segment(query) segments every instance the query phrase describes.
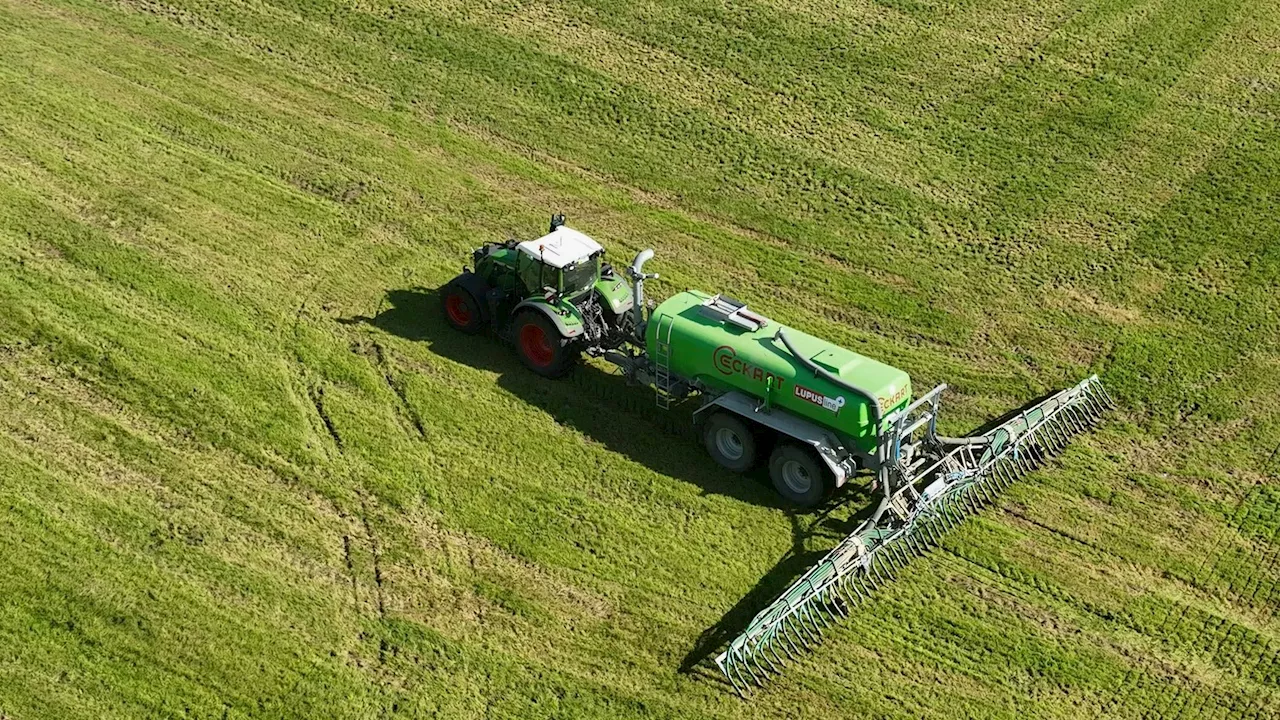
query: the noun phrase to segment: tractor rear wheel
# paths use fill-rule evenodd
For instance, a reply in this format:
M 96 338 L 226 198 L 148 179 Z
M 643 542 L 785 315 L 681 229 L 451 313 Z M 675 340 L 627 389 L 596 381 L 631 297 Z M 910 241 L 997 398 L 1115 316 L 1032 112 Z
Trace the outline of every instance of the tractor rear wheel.
M 752 429 L 747 422 L 732 414 L 724 412 L 717 412 L 708 419 L 704 431 L 704 443 L 708 453 L 716 463 L 729 470 L 736 472 L 744 472 L 755 466 L 757 454 L 757 445 Z
M 529 310 L 520 313 L 515 320 L 513 327 L 516 350 L 525 366 L 539 375 L 550 378 L 559 378 L 568 373 L 577 358 L 576 348 L 566 344 L 556 327 L 540 312 Z
M 791 504 L 806 508 L 815 506 L 825 499 L 832 484 L 828 470 L 822 466 L 812 450 L 790 442 L 782 442 L 775 448 L 770 458 L 769 466 L 770 476 L 778 493 Z
M 446 286 L 441 293 L 442 307 L 446 321 L 455 329 L 466 334 L 476 334 L 484 328 L 485 319 L 478 301 L 468 289 L 455 282 Z

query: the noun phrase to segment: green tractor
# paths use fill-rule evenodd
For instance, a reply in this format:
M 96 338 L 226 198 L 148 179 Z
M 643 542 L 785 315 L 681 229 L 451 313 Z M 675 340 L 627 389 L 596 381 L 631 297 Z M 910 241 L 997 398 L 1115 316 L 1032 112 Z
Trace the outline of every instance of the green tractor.
M 475 334 L 488 327 L 514 345 L 521 360 L 531 371 L 550 378 L 566 375 L 583 351 L 596 356 L 615 351 L 634 340 L 637 301 L 633 288 L 604 258 L 605 251 L 595 240 L 564 225 L 564 215 L 554 215 L 548 233 L 535 240 L 488 243 L 473 252 L 474 270 L 466 270 L 442 289 L 442 303 L 447 322 L 462 333 Z
M 944 384 L 916 396 L 907 373 L 770 319 L 732 297 L 686 289 L 652 308 L 644 307 L 643 283 L 658 276 L 642 272 L 653 251 L 644 249 L 622 276 L 603 260 L 604 250 L 592 238 L 564 226 L 563 216 L 556 215 L 547 234 L 537 240 L 487 244 L 473 252 L 474 266 L 441 288 L 446 321 L 462 332 L 476 333 L 487 327 L 514 344 L 524 364 L 541 376 L 561 377 L 583 353 L 617 365 L 630 382 L 654 388 L 658 407 L 695 399 L 705 449 L 719 465 L 739 473 L 765 464 L 777 492 L 793 506 L 814 507 L 843 485 L 868 480 L 879 501 L 856 529 L 749 624 L 715 661 L 739 692 L 773 675 L 834 620 L 868 597 L 877 584 L 893 577 L 909 558 L 934 546 L 941 534 L 990 501 L 1009 484 L 1063 448 L 1073 435 L 1090 427 L 1113 402 L 1095 375 L 1004 417 L 981 432 L 963 438 L 941 435 L 937 426 Z

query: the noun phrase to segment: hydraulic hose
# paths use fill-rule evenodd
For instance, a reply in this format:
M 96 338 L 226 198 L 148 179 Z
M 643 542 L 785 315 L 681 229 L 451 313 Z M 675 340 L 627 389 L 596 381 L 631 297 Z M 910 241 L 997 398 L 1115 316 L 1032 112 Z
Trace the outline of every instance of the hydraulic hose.
M 991 442 L 990 438 L 983 436 L 976 436 L 956 438 L 938 435 L 932 436 L 939 444 L 951 446 L 978 445 L 986 445 Z

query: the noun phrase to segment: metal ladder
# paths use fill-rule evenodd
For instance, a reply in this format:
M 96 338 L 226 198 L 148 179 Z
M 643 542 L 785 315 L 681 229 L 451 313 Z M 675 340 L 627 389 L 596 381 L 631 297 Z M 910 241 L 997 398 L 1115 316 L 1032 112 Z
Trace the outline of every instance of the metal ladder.
M 674 326 L 674 317 L 667 315 L 659 315 L 655 332 L 654 355 L 653 359 L 654 369 L 654 381 L 656 404 L 661 409 L 669 409 L 673 400 L 672 391 L 675 381 L 670 369 L 671 351 L 670 341 L 672 330 Z

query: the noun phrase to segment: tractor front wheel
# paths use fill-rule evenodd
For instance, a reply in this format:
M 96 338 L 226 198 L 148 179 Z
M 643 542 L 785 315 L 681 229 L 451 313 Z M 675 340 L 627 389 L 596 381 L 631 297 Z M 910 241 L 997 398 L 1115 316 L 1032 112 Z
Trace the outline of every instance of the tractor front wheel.
M 459 283 L 454 282 L 447 285 L 441 293 L 442 307 L 446 321 L 455 329 L 466 334 L 475 334 L 481 331 L 485 324 L 485 319 L 478 302 L 471 292 Z
M 776 447 L 770 458 L 769 466 L 770 476 L 777 492 L 788 502 L 798 507 L 807 508 L 818 505 L 825 499 L 832 484 L 829 479 L 830 472 L 819 462 L 812 450 L 790 442 L 783 442 Z
M 724 412 L 717 412 L 708 419 L 704 431 L 704 443 L 708 453 L 716 463 L 733 472 L 744 472 L 755 466 L 757 454 L 757 445 L 752 429 L 746 422 L 735 415 Z
M 575 349 L 564 342 L 560 334 L 553 324 L 538 311 L 525 311 L 518 316 L 514 324 L 514 338 L 518 354 L 525 366 L 539 375 L 550 378 L 558 378 L 567 374 L 572 367 L 577 356 Z

